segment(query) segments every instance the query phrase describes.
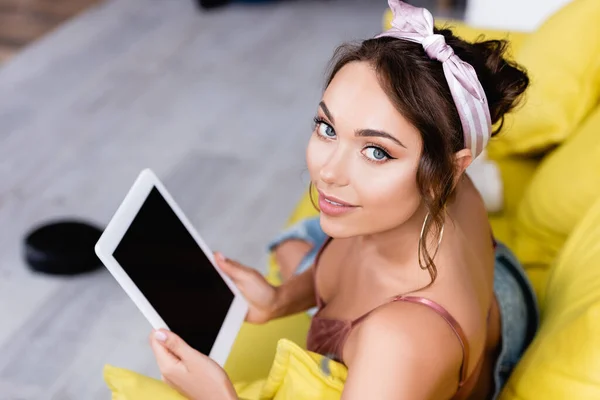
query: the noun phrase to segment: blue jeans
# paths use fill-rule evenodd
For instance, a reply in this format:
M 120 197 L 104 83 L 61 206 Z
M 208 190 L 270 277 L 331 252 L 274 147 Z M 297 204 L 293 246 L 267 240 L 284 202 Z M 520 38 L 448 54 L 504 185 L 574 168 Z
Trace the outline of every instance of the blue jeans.
M 503 243 L 497 242 L 495 256 L 494 290 L 500 311 L 501 319 L 502 342 L 500 352 L 494 369 L 495 389 L 493 399 L 497 398 L 514 368 L 531 342 L 539 326 L 539 311 L 534 290 L 524 270 L 512 252 Z M 319 217 L 313 217 L 302 220 L 279 234 L 269 245 L 270 251 L 286 240 L 293 239 L 304 240 L 313 246 L 311 250 L 301 261 L 294 274 L 299 274 L 310 268 L 327 237 L 320 227 Z M 314 308 L 307 312 L 312 316 L 318 310 Z

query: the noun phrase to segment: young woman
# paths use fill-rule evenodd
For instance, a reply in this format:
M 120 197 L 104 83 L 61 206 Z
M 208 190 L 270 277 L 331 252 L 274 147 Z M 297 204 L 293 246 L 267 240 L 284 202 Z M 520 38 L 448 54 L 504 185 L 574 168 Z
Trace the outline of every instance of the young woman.
M 343 399 L 482 399 L 495 398 L 535 333 L 537 322 L 536 300 L 524 272 L 506 247 L 494 241 L 482 199 L 464 171 L 493 135 L 492 125 L 502 127 L 503 115 L 512 109 L 528 85 L 527 75 L 516 65 L 503 58 L 506 43 L 494 40 L 470 44 L 454 36 L 451 31 L 434 29 L 432 15 L 426 10 L 389 0 L 394 16 L 392 29 L 357 45 L 344 45 L 335 53 L 333 67 L 315 117 L 315 126 L 307 148 L 307 162 L 312 182 L 311 189 L 318 194 L 319 219 L 307 220 L 283 234 L 273 246 L 286 283 L 273 288 L 256 271 L 217 255 L 220 266 L 233 280 L 251 304 L 247 320 L 258 324 L 317 306 L 308 337 L 308 349 L 346 364 L 349 372 Z M 170 332 L 155 332 L 150 340 L 165 380 L 192 399 L 232 399 L 236 396 L 225 372 Z

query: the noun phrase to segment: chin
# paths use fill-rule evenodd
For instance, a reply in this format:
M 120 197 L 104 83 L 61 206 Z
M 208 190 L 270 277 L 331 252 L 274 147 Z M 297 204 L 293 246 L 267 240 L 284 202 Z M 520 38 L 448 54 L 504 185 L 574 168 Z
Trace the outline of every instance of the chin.
M 352 237 L 362 234 L 356 230 L 356 224 L 351 223 L 348 217 L 340 216 L 333 217 L 325 214 L 321 212 L 320 217 L 320 223 L 321 227 L 325 234 L 332 238 L 336 239 L 340 239 Z

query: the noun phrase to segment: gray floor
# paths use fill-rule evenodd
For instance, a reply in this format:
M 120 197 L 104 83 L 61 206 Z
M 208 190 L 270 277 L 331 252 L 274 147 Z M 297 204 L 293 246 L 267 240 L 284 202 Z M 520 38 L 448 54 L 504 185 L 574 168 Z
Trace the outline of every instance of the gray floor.
M 301 1 L 252 7 L 236 6 L 209 14 L 198 13 L 189 0 L 112 0 L 83 15 L 38 42 L 0 69 L 0 400 L 57 399 L 109 399 L 109 394 L 101 378 L 102 366 L 107 362 L 154 376 L 158 374 L 146 339 L 151 328 L 108 273 L 102 271 L 68 280 L 29 273 L 21 258 L 21 238 L 32 226 L 56 218 L 80 216 L 103 226 L 110 218 L 141 168 L 150 167 L 159 175 L 210 246 L 259 269 L 265 265 L 265 243 L 278 231 L 305 187 L 304 148 L 323 81 L 324 67 L 337 43 L 378 33 L 385 1 Z

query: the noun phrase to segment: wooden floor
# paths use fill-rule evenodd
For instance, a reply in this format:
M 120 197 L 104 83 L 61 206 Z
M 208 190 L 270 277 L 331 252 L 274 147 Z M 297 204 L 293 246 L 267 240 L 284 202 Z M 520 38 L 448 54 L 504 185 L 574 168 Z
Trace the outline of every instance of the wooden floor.
M 9 59 L 26 46 L 51 31 L 64 22 L 77 15 L 82 11 L 103 0 L 0 0 L 0 64 Z

